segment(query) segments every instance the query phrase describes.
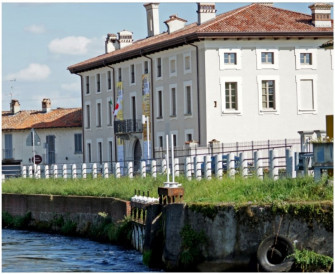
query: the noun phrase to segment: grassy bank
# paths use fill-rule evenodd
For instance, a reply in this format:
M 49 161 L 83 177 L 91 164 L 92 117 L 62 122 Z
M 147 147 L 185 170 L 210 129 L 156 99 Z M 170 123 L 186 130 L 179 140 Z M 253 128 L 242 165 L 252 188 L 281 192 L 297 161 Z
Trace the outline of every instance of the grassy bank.
M 333 187 L 325 181 L 317 183 L 311 177 L 292 179 L 282 179 L 275 181 L 269 179 L 261 180 L 254 178 L 244 179 L 240 177 L 233 179 L 225 178 L 221 180 L 216 179 L 199 181 L 195 180 L 189 181 L 183 177 L 180 177 L 175 180 L 185 188 L 185 194 L 184 198 L 185 202 L 198 203 L 219 203 L 223 202 L 236 203 L 244 203 L 249 202 L 261 204 L 285 201 L 286 202 L 313 201 L 333 201 Z M 105 179 L 101 178 L 95 179 L 38 179 L 18 178 L 6 180 L 2 185 L 2 193 L 36 194 L 65 195 L 112 197 L 128 200 L 134 195 L 134 190 L 149 191 L 151 197 L 158 197 L 157 188 L 163 184 L 167 177 L 163 176 L 156 179 L 150 177 L 146 178 L 136 178 L 132 179 L 126 178 L 117 179 L 113 178 Z

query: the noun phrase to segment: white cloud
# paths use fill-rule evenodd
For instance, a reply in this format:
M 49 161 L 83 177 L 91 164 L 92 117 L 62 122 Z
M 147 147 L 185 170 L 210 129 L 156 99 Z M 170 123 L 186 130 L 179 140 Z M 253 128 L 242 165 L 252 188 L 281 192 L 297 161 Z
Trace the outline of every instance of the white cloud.
M 75 82 L 71 83 L 66 83 L 61 85 L 61 87 L 63 90 L 72 91 L 79 91 L 81 90 L 80 83 L 81 82 Z
M 28 67 L 21 70 L 15 73 L 10 74 L 6 76 L 6 79 L 9 80 L 14 79 L 26 81 L 32 81 L 30 82 L 43 80 L 45 79 L 50 75 L 51 71 L 49 67 L 46 65 L 33 63 L 28 66 Z
M 44 26 L 42 25 L 33 25 L 35 24 L 28 26 L 24 28 L 26 32 L 27 31 L 35 34 L 40 34 L 45 32 L 46 31 Z
M 50 52 L 59 54 L 76 55 L 82 55 L 86 54 L 88 50 L 88 46 L 91 42 L 91 40 L 85 37 L 81 36 L 71 36 L 63 38 L 52 40 L 48 45 Z

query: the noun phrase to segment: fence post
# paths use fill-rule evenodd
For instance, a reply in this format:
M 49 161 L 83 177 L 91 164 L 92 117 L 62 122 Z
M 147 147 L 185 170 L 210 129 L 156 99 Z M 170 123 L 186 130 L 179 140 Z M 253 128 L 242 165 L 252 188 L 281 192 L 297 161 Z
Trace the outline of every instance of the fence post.
M 219 154 L 215 156 L 215 172 L 216 178 L 221 179 L 222 179 L 223 175 L 223 170 L 222 166 L 223 168 L 222 159 L 222 154 Z
M 157 164 L 156 160 L 151 160 L 151 174 L 153 178 L 156 178 L 157 176 Z
M 29 176 L 29 178 L 33 178 L 33 166 L 29 166 L 28 170 Z
M 200 156 L 196 156 L 194 157 L 195 165 L 194 163 L 195 169 L 195 175 L 197 180 L 201 180 L 202 178 L 202 172 L 201 165 Z
M 71 175 L 73 179 L 76 179 L 77 177 L 77 171 L 76 164 L 72 164 L 71 167 Z
M 58 168 L 57 164 L 53 164 L 53 176 L 54 178 L 58 178 Z
M 261 160 L 262 155 L 261 151 L 255 151 L 254 154 L 254 163 L 256 175 L 258 178 L 263 179 L 263 175 L 262 158 Z
M 179 158 L 175 158 L 174 161 L 174 165 L 175 177 L 179 176 L 180 175 L 179 166 Z
M 103 175 L 105 179 L 109 178 L 109 166 L 107 162 L 103 164 Z
M 247 178 L 248 176 L 248 166 L 246 152 L 243 152 L 239 154 L 240 160 L 240 171 L 241 175 L 243 178 Z
M 204 155 L 204 161 L 205 175 L 206 179 L 210 180 L 211 178 L 211 157 L 210 155 L 206 155 L 205 157 Z
M 93 163 L 92 166 L 92 173 L 93 179 L 96 179 L 97 177 L 97 163 Z
M 41 177 L 41 169 L 40 165 L 37 165 L 36 168 L 35 178 L 38 179 L 42 178 Z
M 285 153 L 286 161 L 286 177 L 289 178 L 294 178 L 296 177 L 295 170 L 294 157 L 294 153 L 292 149 L 286 149 Z
M 82 166 L 82 178 L 85 179 L 87 178 L 87 167 L 86 163 L 83 163 Z
M 67 179 L 67 164 L 63 164 L 62 171 L 64 180 L 65 179 Z
M 47 165 L 46 164 L 44 169 L 45 171 L 45 177 L 47 180 L 50 176 L 49 166 Z
M 115 165 L 115 176 L 116 178 L 120 178 L 121 176 L 120 162 L 116 162 Z
M 275 150 L 271 149 L 270 151 L 269 149 L 269 161 L 270 171 L 269 169 L 270 174 L 270 178 L 274 180 L 278 180 L 279 173 L 278 162 L 278 154 L 277 150 Z
M 27 177 L 26 171 L 27 173 L 27 167 L 26 166 L 22 166 L 22 177 L 25 178 Z
M 190 180 L 192 179 L 192 170 L 191 161 L 191 157 L 186 157 L 185 160 L 185 174 L 187 179 Z
M 166 174 L 167 172 L 167 164 L 166 159 L 162 159 L 162 174 Z
M 235 157 L 234 153 L 229 153 L 228 156 L 227 163 L 228 173 L 228 177 L 230 178 L 234 178 L 235 176 Z
M 146 177 L 146 161 L 141 161 L 141 165 L 140 163 L 141 169 L 141 177 L 144 178 Z
M 131 161 L 130 160 L 127 164 L 127 174 L 129 178 L 133 178 L 133 162 Z

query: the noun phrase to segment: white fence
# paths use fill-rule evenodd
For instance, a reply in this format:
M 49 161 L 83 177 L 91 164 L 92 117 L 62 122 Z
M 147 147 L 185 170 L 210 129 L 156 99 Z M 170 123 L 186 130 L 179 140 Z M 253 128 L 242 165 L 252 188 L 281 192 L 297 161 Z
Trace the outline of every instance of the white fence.
M 140 169 L 134 171 L 134 163 L 131 161 L 125 162 L 101 163 L 85 163 L 78 165 L 75 164 L 49 165 L 32 165 L 22 167 L 22 178 L 62 178 L 66 179 L 71 178 L 86 178 L 90 177 L 94 178 L 101 177 L 106 179 L 112 177 L 118 178 L 125 176 L 132 178 L 136 176 L 147 177 L 147 176 L 156 177 L 160 174 L 168 174 L 172 175 L 170 171 L 174 170 L 174 176 L 185 176 L 189 180 L 193 178 L 199 180 L 203 178 L 210 180 L 212 177 L 222 178 L 225 173 L 229 177 L 234 178 L 236 174 L 246 177 L 253 175 L 262 178 L 266 175 L 276 180 L 280 177 L 287 177 L 292 178 L 296 177 L 298 169 L 297 166 L 298 162 L 297 154 L 291 149 L 286 149 L 285 154 L 279 154 L 280 150 L 272 149 L 266 151 L 259 150 L 253 152 L 252 159 L 247 152 L 220 154 L 208 154 L 204 156 L 192 156 L 175 158 L 174 163 L 174 169 L 171 165 L 167 166 L 167 159 L 141 161 Z

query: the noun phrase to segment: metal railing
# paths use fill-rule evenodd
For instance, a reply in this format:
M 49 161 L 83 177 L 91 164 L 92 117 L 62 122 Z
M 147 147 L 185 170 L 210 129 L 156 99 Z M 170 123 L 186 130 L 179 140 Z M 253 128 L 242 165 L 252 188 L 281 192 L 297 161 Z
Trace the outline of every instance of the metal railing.
M 128 120 L 118 121 L 114 121 L 114 130 L 115 134 L 134 133 L 140 133 L 143 131 L 142 122 L 140 119 L 132 120 L 134 119 L 126 119 Z

